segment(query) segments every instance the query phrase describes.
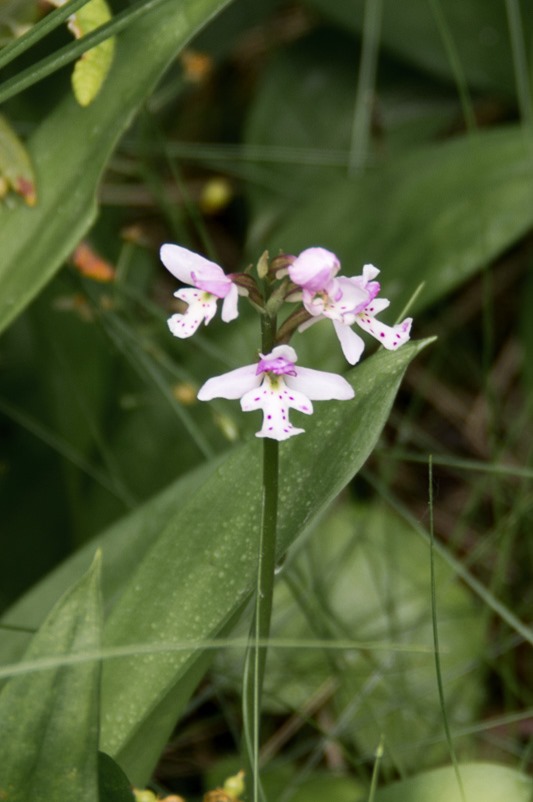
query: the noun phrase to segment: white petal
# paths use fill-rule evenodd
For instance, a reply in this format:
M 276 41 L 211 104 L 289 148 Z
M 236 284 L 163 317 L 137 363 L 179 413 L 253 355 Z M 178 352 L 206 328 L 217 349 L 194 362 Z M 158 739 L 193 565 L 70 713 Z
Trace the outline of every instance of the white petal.
M 192 336 L 196 331 L 203 320 L 206 326 L 212 319 L 216 312 L 216 297 L 208 293 L 202 292 L 192 288 L 182 288 L 173 294 L 190 305 L 184 314 L 175 314 L 168 321 L 169 328 L 174 335 L 180 338 L 186 338 Z
M 362 312 L 357 317 L 356 321 L 358 325 L 374 337 L 388 350 L 395 350 L 409 340 L 412 318 L 407 318 L 401 323 L 392 327 L 387 326 L 374 318 Z
M 285 428 L 267 428 L 263 427 L 260 431 L 256 432 L 256 437 L 274 439 L 278 441 L 283 441 L 288 439 L 291 437 L 305 432 L 304 429 L 294 427 L 290 422 Z
M 194 307 L 189 307 L 185 314 L 175 314 L 168 319 L 167 323 L 170 330 L 173 335 L 181 339 L 188 338 L 194 334 L 204 319 L 203 315 L 199 312 L 195 313 Z
M 255 434 L 259 437 L 265 437 L 282 441 L 305 430 L 293 428 L 289 420 L 289 408 L 295 408 L 307 414 L 312 414 L 312 405 L 308 398 L 285 385 L 283 379 L 279 378 L 272 384 L 267 374 L 261 386 L 246 393 L 241 400 L 242 411 L 251 411 L 259 409 L 263 410 L 263 421 L 261 430 Z
M 343 313 L 355 310 L 363 304 L 367 303 L 370 297 L 367 289 L 358 285 L 356 281 L 352 278 L 341 276 L 336 279 L 337 286 L 340 291 L 339 296 L 333 305 L 338 312 L 342 315 Z
M 374 298 L 367 306 L 363 311 L 370 316 L 374 316 L 378 314 L 385 309 L 389 307 L 390 301 L 384 298 Z
M 287 345 L 282 345 L 274 347 L 270 355 L 263 355 L 264 357 L 269 356 L 276 358 L 280 357 L 284 358 L 293 363 L 295 363 L 298 358 L 295 350 L 291 346 Z
M 167 269 L 177 278 L 184 283 L 194 285 L 192 274 L 193 271 L 202 278 L 206 278 L 219 276 L 222 270 L 219 266 L 203 257 L 183 247 L 173 244 L 164 244 L 160 250 L 160 256 L 161 260 Z
M 258 387 L 261 382 L 261 376 L 256 375 L 257 364 L 252 364 L 209 379 L 200 389 L 197 396 L 199 400 L 206 401 L 216 398 L 236 399 L 240 398 L 255 387 Z
M 363 278 L 367 281 L 373 280 L 381 271 L 372 264 L 364 264 L 362 272 Z
M 342 348 L 344 356 L 350 364 L 354 365 L 359 361 L 364 349 L 364 342 L 361 337 L 354 332 L 350 327 L 337 321 L 332 321 Z
M 221 315 L 223 322 L 229 322 L 238 317 L 238 298 L 239 294 L 237 286 L 233 283 L 223 302 Z
M 333 373 L 298 367 L 296 376 L 285 376 L 284 378 L 288 387 L 302 394 L 306 398 L 314 400 L 347 400 L 354 397 L 354 391 L 350 384 L 342 377 Z M 306 411 L 301 408 L 300 411 Z

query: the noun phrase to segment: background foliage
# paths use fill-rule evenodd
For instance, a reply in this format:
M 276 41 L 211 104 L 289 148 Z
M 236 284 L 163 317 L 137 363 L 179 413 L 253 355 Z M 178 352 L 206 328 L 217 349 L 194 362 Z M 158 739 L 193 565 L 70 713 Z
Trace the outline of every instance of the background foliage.
M 254 572 L 253 528 L 258 505 L 256 424 L 232 403 L 196 404 L 194 391 L 209 376 L 251 361 L 258 345 L 257 322 L 242 303 L 238 326 L 217 322 L 188 342 L 173 340 L 166 329 L 175 283 L 158 262 L 158 245 L 171 240 L 209 255 L 230 271 L 242 269 L 265 249 L 295 252 L 316 243 L 337 252 L 348 275 L 369 261 L 380 267 L 384 295 L 392 300 L 389 322 L 410 302 L 416 339 L 439 336 L 422 354 L 416 343 L 395 354 L 376 353 L 347 375 L 358 393 L 353 403 L 320 405 L 305 434 L 284 448 L 280 557 L 280 568 L 267 687 L 264 756 L 266 789 L 275 799 L 367 799 L 381 737 L 379 800 L 416 799 L 448 789 L 447 801 L 461 795 L 451 763 L 434 667 L 432 611 L 439 624 L 444 700 L 468 798 L 528 799 L 531 761 L 531 629 L 531 414 L 533 346 L 530 232 L 533 219 L 531 69 L 532 13 L 528 3 L 477 0 L 281 1 L 162 0 L 113 4 L 116 38 L 113 65 L 95 102 L 81 109 L 70 91 L 71 64 L 44 75 L 46 64 L 78 46 L 61 25 L 4 66 L 13 31 L 20 24 L 50 25 L 29 0 L 0 6 L 2 110 L 28 146 L 36 174 L 38 204 L 31 208 L 11 192 L 0 206 L 0 493 L 2 520 L 0 676 L 7 682 L 0 698 L 0 717 L 38 735 L 49 720 L 61 721 L 57 698 L 42 689 L 58 681 L 82 721 L 77 782 L 60 792 L 117 802 L 130 792 L 116 764 L 101 756 L 99 788 L 95 728 L 102 709 L 100 744 L 138 785 L 147 783 L 158 761 L 154 785 L 195 798 L 239 767 L 240 676 Z M 294 341 L 302 363 L 328 370 L 346 369 L 330 327 L 320 323 Z M 428 455 L 433 455 L 436 598 L 430 595 Z M 103 628 L 99 616 L 98 565 L 89 570 L 97 545 L 102 546 Z M 67 663 L 78 650 L 105 657 L 101 684 L 99 662 Z M 17 755 L 20 730 L 1 729 L 6 749 Z M 60 753 L 69 732 L 61 723 L 46 755 Z M 63 780 L 47 756 L 43 783 Z M 92 262 L 73 252 L 84 237 L 94 252 Z M 26 773 L 14 756 L 13 776 Z

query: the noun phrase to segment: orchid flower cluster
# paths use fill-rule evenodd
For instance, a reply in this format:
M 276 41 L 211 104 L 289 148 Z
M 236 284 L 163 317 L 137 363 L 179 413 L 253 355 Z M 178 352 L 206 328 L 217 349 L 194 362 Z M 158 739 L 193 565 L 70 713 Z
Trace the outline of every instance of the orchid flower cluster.
M 331 320 L 345 357 L 352 366 L 359 361 L 364 349 L 364 340 L 351 328 L 355 324 L 378 340 L 386 349 L 395 350 L 409 340 L 412 318 L 407 318 L 391 328 L 375 318 L 390 305 L 388 300 L 379 297 L 380 284 L 375 280 L 380 271 L 371 264 L 364 265 L 361 275 L 351 277 L 339 276 L 340 262 L 334 254 L 322 247 L 310 247 L 296 256 L 282 254 L 269 261 L 267 253 L 258 261 L 256 278 L 250 271 L 227 275 L 219 265 L 178 245 L 163 244 L 160 254 L 163 264 L 178 279 L 189 287 L 177 290 L 175 296 L 187 304 L 186 311 L 171 316 L 167 323 L 173 335 L 182 339 L 192 336 L 203 322 L 206 326 L 215 316 L 218 300 L 222 300 L 222 321 L 229 322 L 238 317 L 238 296 L 244 294 L 270 323 L 269 353 L 260 353 L 256 362 L 210 379 L 198 391 L 198 400 L 206 401 L 216 398 L 240 399 L 242 411 L 263 410 L 263 424 L 255 436 L 282 441 L 305 431 L 290 424 L 289 410 L 294 409 L 308 415 L 313 413 L 312 400 L 347 400 L 355 396 L 351 385 L 340 375 L 297 366 L 297 353 L 288 343 L 292 335 L 325 318 Z M 275 320 L 285 302 L 299 304 L 276 330 Z

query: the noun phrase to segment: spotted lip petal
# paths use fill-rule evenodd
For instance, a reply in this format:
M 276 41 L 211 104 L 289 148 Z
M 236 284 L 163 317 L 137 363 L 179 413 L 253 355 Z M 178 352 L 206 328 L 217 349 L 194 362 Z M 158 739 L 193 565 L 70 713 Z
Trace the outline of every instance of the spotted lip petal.
M 354 397 L 354 391 L 347 381 L 336 374 L 304 368 L 296 367 L 297 355 L 294 349 L 287 345 L 275 346 L 270 354 L 261 354 L 258 363 L 246 366 L 208 380 L 199 391 L 198 398 L 205 401 L 218 397 L 233 399 L 240 398 L 243 411 L 263 410 L 263 421 L 261 429 L 256 433 L 256 437 L 265 437 L 282 441 L 305 431 L 293 426 L 289 420 L 289 410 L 294 409 L 308 415 L 313 413 L 312 400 L 346 400 Z
M 305 430 L 296 428 L 289 422 L 289 409 L 294 408 L 306 414 L 312 414 L 313 410 L 311 401 L 302 393 L 286 385 L 284 377 L 278 376 L 272 379 L 270 373 L 265 373 L 261 386 L 250 391 L 241 398 L 241 408 L 245 411 L 251 411 L 259 409 L 263 410 L 263 421 L 261 429 L 256 433 L 256 437 L 265 437 L 282 441 L 303 432 Z
M 350 327 L 355 324 L 372 335 L 387 349 L 395 350 L 409 340 L 412 319 L 408 318 L 398 325 L 390 327 L 375 319 L 374 317 L 389 306 L 389 300 L 377 297 L 380 290 L 380 283 L 374 280 L 380 271 L 373 264 L 365 264 L 361 275 L 352 277 L 331 277 L 329 283 L 316 292 L 307 287 L 303 288 L 302 297 L 304 308 L 314 317 L 300 326 L 297 330 L 302 331 L 315 321 L 324 318 L 331 318 L 345 358 L 352 366 L 359 361 L 364 349 L 364 342 Z
M 238 316 L 238 288 L 224 272 L 220 266 L 185 248 L 174 244 L 164 244 L 160 250 L 160 258 L 167 269 L 178 279 L 184 283 L 191 285 L 195 289 L 182 289 L 174 294 L 192 306 L 182 315 L 173 315 L 168 322 L 169 328 L 174 335 L 183 338 L 191 336 L 197 329 L 202 321 L 207 325 L 216 313 L 216 299 L 223 299 L 221 316 L 224 322 L 229 322 Z
M 167 321 L 169 328 L 173 335 L 182 339 L 187 338 L 193 335 L 203 321 L 207 325 L 216 313 L 216 298 L 209 294 L 193 288 L 184 288 L 176 291 L 175 296 L 187 303 L 188 305 L 186 312 L 182 314 L 178 313 L 174 315 Z
M 356 321 L 358 325 L 370 334 L 382 344 L 387 350 L 395 350 L 410 339 L 410 333 L 412 322 L 412 318 L 407 318 L 399 324 L 392 327 L 387 326 L 374 318 L 374 317 L 363 312 L 358 316 Z

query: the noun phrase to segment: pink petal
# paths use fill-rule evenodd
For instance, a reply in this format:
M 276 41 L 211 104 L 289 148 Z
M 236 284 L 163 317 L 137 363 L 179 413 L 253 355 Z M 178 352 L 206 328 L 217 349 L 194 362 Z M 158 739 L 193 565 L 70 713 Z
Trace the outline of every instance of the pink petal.
M 340 276 L 336 281 L 341 293 L 335 304 L 335 309 L 341 317 L 348 313 L 355 314 L 365 308 L 368 303 L 372 300 L 373 296 L 370 289 L 360 283 L 354 278 Z M 379 284 L 376 292 L 379 291 Z M 351 320 L 350 325 L 355 321 Z M 374 287 L 371 291 L 374 292 Z
M 173 244 L 164 244 L 160 250 L 160 256 L 161 260 L 167 269 L 178 279 L 184 283 L 191 285 L 198 286 L 193 279 L 192 275 L 193 271 L 201 281 L 208 280 L 220 280 L 220 274 L 225 275 L 221 267 L 203 257 L 183 247 Z M 201 289 L 207 289 L 204 287 L 198 287 Z
M 205 277 L 205 270 L 204 273 L 204 278 L 200 273 L 195 270 L 192 271 L 192 282 L 194 286 L 219 298 L 226 298 L 234 285 L 232 283 L 230 279 L 225 276 L 220 269 L 222 276 Z
M 301 252 L 294 262 L 288 268 L 291 280 L 296 284 L 312 292 L 317 292 L 323 290 L 332 277 L 338 272 L 340 265 L 339 261 L 335 255 L 323 248 L 317 247 L 312 247 Z

